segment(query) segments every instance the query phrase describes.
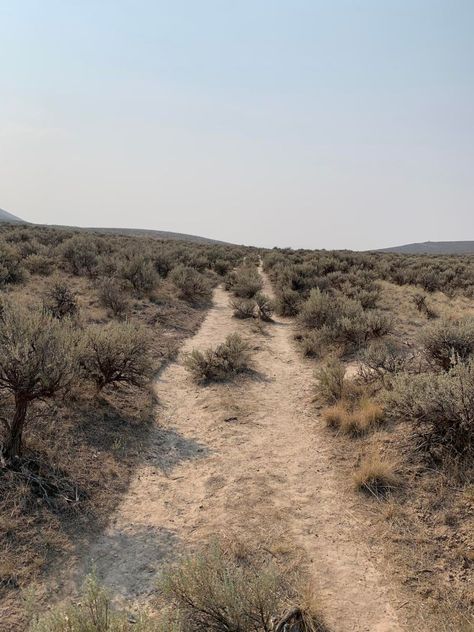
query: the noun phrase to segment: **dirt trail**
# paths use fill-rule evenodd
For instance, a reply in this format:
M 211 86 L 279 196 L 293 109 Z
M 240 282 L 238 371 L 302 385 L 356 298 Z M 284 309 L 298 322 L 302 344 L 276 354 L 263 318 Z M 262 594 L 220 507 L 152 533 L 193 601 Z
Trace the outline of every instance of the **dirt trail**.
M 365 542 L 363 516 L 358 510 L 354 492 L 347 489 L 347 480 L 338 473 L 328 433 L 322 426 L 311 402 L 314 388 L 313 366 L 301 358 L 293 347 L 290 321 L 279 318 L 267 327 L 268 335 L 252 333 L 250 322 L 233 320 L 228 295 L 220 287 L 214 293 L 214 304 L 199 332 L 185 344 L 184 352 L 217 344 L 230 332 L 240 331 L 254 346 L 256 376 L 233 384 L 203 387 L 193 384 L 180 360 L 166 369 L 156 384 L 159 406 L 157 424 L 145 463 L 138 473 L 107 531 L 96 541 L 78 572 L 82 576 L 93 560 L 99 576 L 120 597 L 144 602 L 153 591 L 155 575 L 163 561 L 174 557 L 183 546 L 195 545 L 216 533 L 247 533 L 264 528 L 286 531 L 286 535 L 305 550 L 311 562 L 311 570 L 327 621 L 334 632 L 393 632 L 406 629 L 397 616 L 396 595 L 373 558 L 375 554 Z M 265 279 L 267 294 L 272 291 Z

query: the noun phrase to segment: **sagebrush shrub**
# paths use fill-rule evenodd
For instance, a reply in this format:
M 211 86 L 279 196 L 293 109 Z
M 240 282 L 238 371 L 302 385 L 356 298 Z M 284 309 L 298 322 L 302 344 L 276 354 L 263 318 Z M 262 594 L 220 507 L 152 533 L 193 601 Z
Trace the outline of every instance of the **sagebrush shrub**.
M 131 620 L 129 613 L 115 610 L 109 593 L 99 584 L 94 576 L 88 576 L 83 587 L 81 597 L 75 605 L 57 607 L 51 612 L 32 621 L 29 628 L 29 632 L 184 632 L 178 613 L 168 610 L 150 619 L 143 611 Z
M 187 357 L 185 361 L 185 366 L 191 373 L 194 379 L 199 382 L 216 381 L 224 381 L 231 378 L 240 373 L 247 371 L 250 366 L 250 352 L 248 344 L 237 334 L 230 334 L 226 339 L 224 343 L 219 344 L 216 348 L 211 348 L 204 351 L 194 350 Z
M 338 358 L 331 358 L 316 371 L 316 377 L 318 381 L 318 391 L 320 396 L 325 403 L 330 404 L 336 403 L 338 401 L 342 398 L 344 390 L 344 384 L 345 368 L 343 363 Z
M 290 317 L 298 315 L 301 301 L 300 295 L 294 290 L 290 288 L 283 288 L 276 291 L 275 310 L 278 315 Z
M 269 632 L 273 630 L 292 632 L 323 632 L 327 629 L 318 613 L 302 608 L 287 608 L 292 600 L 298 601 L 298 594 L 283 571 L 272 560 L 265 557 L 258 551 L 253 551 L 243 557 L 239 557 L 215 543 L 207 549 L 192 557 L 187 557 L 166 569 L 159 580 L 158 587 L 162 594 L 177 605 L 189 630 L 213 632 L 227 631 L 238 632 Z
M 159 276 L 151 260 L 147 256 L 136 254 L 123 263 L 121 270 L 121 276 L 129 282 L 138 295 L 147 295 L 155 289 L 159 282 Z
M 106 325 L 94 325 L 87 330 L 81 352 L 80 360 L 85 377 L 94 382 L 99 392 L 107 385 L 115 383 L 126 383 L 136 386 L 142 386 L 151 375 L 152 368 L 149 351 L 149 337 L 144 329 L 129 323 L 112 322 Z
M 235 298 L 230 301 L 230 305 L 233 310 L 234 317 L 241 319 L 245 319 L 254 318 L 256 314 L 256 304 L 254 299 L 247 299 Z
M 21 455 L 23 429 L 26 422 L 28 409 L 32 401 L 50 397 L 69 386 L 77 373 L 77 339 L 69 325 L 60 322 L 41 310 L 28 310 L 19 306 L 4 305 L 0 315 L 0 392 L 14 396 L 15 409 L 13 417 L 5 422 L 8 437 L 2 451 L 8 460 Z
M 422 447 L 434 456 L 440 456 L 444 452 L 456 457 L 473 459 L 474 453 L 474 360 L 466 364 L 460 362 L 444 373 L 424 373 L 416 375 L 403 374 L 396 376 L 392 382 L 392 389 L 387 392 L 385 405 L 387 413 L 395 419 L 410 420 L 423 438 Z
M 226 287 L 232 291 L 236 297 L 251 299 L 263 288 L 263 282 L 258 270 L 254 266 L 248 265 L 243 265 L 231 273 L 226 280 Z
M 129 300 L 123 288 L 123 284 L 116 278 L 104 278 L 99 285 L 99 300 L 102 306 L 106 308 L 114 317 L 121 318 L 129 311 Z
M 19 284 L 26 281 L 28 274 L 26 269 L 23 265 L 19 254 L 15 249 L 8 244 L 0 241 L 0 285 Z
M 212 288 L 205 276 L 190 266 L 179 265 L 171 271 L 169 277 L 172 282 L 179 291 L 180 298 L 193 304 L 204 304 L 210 302 L 212 295 Z
M 60 279 L 55 279 L 46 292 L 43 302 L 45 310 L 57 319 L 70 318 L 74 317 L 78 311 L 78 306 L 75 293 L 71 290 L 67 282 Z
M 458 360 L 465 361 L 474 353 L 474 317 L 467 317 L 463 319 L 455 321 L 443 320 L 426 329 L 422 336 L 422 344 L 428 359 L 432 361 L 442 369 L 447 370 Z
M 263 321 L 268 322 L 272 320 L 273 310 L 273 303 L 270 298 L 266 295 L 258 291 L 254 298 L 256 309 L 256 316 Z

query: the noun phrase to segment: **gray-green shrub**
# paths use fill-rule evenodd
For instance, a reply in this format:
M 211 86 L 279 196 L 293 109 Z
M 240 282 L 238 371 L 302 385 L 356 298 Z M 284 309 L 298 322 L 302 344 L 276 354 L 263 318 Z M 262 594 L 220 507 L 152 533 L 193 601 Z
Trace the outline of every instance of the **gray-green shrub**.
M 237 334 L 229 334 L 224 342 L 215 347 L 202 351 L 195 349 L 186 357 L 185 365 L 197 382 L 220 381 L 224 381 L 230 379 L 240 373 L 247 371 L 250 366 L 250 352 L 248 344 Z

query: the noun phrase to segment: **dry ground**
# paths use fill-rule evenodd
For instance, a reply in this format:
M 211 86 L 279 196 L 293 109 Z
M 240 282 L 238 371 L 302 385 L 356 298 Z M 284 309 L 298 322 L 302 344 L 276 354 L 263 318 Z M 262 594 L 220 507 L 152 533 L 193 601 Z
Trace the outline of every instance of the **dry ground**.
M 164 561 L 174 558 L 185 548 L 194 547 L 216 535 L 231 536 L 263 542 L 281 542 L 281 549 L 290 546 L 301 549 L 312 578 L 312 583 L 330 627 L 334 632 L 390 632 L 434 629 L 422 618 L 418 596 L 404 590 L 384 562 L 383 548 L 376 538 L 381 503 L 371 504 L 353 493 L 347 472 L 355 452 L 344 453 L 339 442 L 322 425 L 314 405 L 314 365 L 300 357 L 293 345 L 292 322 L 279 317 L 261 333 L 247 321 L 236 321 L 228 304 L 229 296 L 219 288 L 215 291 L 214 304 L 198 333 L 185 344 L 184 352 L 217 344 L 230 332 L 238 331 L 252 344 L 255 371 L 231 384 L 196 386 L 182 364 L 183 356 L 164 371 L 155 385 L 159 403 L 156 422 L 141 464 L 123 500 L 105 532 L 86 549 L 79 546 L 74 567 L 57 575 L 54 588 L 59 596 L 70 595 L 85 574 L 94 566 L 99 576 L 119 599 L 147 604 L 154 593 L 154 579 Z

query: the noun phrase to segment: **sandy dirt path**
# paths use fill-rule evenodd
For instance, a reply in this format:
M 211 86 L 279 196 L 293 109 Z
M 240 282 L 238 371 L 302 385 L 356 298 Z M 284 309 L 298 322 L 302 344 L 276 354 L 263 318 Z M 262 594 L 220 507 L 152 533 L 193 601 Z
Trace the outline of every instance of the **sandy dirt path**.
M 213 304 L 199 332 L 186 343 L 179 360 L 168 367 L 155 384 L 159 402 L 156 427 L 144 465 L 138 472 L 108 529 L 94 544 L 77 572 L 81 577 L 94 562 L 99 576 L 118 597 L 138 602 L 146 601 L 154 590 L 154 578 L 163 562 L 174 557 L 184 547 L 197 545 L 215 534 L 234 533 L 250 534 L 266 529 L 284 530 L 287 538 L 304 549 L 327 622 L 334 632 L 394 632 L 411 629 L 403 626 L 398 616 L 397 597 L 364 537 L 364 517 L 358 509 L 358 502 L 343 475 L 339 474 L 329 434 L 322 426 L 312 403 L 314 392 L 314 367 L 299 356 L 293 345 L 291 321 L 279 318 L 267 326 L 267 335 L 252 332 L 250 322 L 233 320 L 227 293 L 217 287 Z M 252 343 L 256 374 L 231 384 L 200 386 L 194 384 L 182 364 L 183 353 L 217 344 L 233 331 L 238 331 Z M 267 293 L 272 291 L 265 279 Z

